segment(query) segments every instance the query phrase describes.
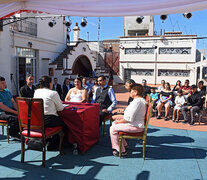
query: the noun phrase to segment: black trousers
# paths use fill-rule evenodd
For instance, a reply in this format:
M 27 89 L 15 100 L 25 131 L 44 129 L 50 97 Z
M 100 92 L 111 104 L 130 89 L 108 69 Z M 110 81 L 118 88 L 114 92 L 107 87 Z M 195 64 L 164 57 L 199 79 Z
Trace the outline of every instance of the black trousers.
M 45 115 L 45 127 L 48 128 L 46 127 L 51 127 L 62 126 L 64 132 L 66 133 L 67 129 L 67 127 L 63 121 L 59 116 L 51 115 Z M 49 141 L 50 144 L 49 147 L 56 148 L 59 146 L 59 142 L 60 140 L 58 135 L 53 136 L 51 139 L 46 140 Z
M 63 131 L 66 131 L 67 126 L 65 124 L 62 119 L 58 116 L 52 115 L 46 115 L 44 116 L 45 118 L 45 127 L 51 127 L 62 126 L 63 127 Z
M 0 114 L 0 119 L 2 120 L 6 120 L 9 124 L 9 134 L 10 136 L 14 136 L 18 134 L 20 130 L 19 129 L 18 116 L 10 113 L 4 113 Z
M 110 114 L 107 112 L 108 113 L 102 112 L 102 109 L 100 109 L 100 114 L 99 112 L 100 118 L 99 128 L 100 127 L 101 127 L 103 121 L 106 116 Z

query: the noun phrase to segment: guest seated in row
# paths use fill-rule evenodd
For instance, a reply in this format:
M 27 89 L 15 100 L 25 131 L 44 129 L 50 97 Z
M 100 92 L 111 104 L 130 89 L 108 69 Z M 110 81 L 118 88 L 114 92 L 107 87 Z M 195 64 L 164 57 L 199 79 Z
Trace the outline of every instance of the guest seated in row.
M 113 91 L 112 87 L 108 86 L 106 83 L 106 77 L 102 75 L 98 77 L 98 81 L 99 87 L 96 91 L 97 92 L 93 95 L 92 102 L 93 103 L 99 103 L 100 105 L 100 126 L 101 126 L 104 119 L 104 117 L 105 117 L 110 114 L 115 107 L 117 103 L 114 91 Z
M 201 97 L 205 97 L 206 93 L 206 86 L 204 86 L 204 82 L 202 80 L 198 82 L 198 86 L 197 90 L 199 93 L 200 91 Z
M 162 80 L 161 83 L 161 87 L 160 85 L 156 91 L 158 93 L 159 93 L 165 89 L 165 80 Z
M 181 85 L 181 81 L 179 80 L 178 79 L 175 86 L 174 86 L 172 91 L 177 91 L 181 89 L 179 88 L 183 87 Z
M 6 88 L 6 82 L 4 77 L 0 76 L 0 119 L 2 120 L 6 120 L 9 124 L 9 135 L 13 137 L 14 138 L 18 138 L 16 139 L 20 140 L 19 130 L 19 126 L 17 114 L 18 114 L 17 107 L 15 100 L 14 100 L 12 95 L 10 91 Z
M 181 86 L 181 81 L 179 80 L 177 80 L 175 87 L 174 85 L 172 92 L 173 90 L 173 97 L 175 98 L 177 95 L 177 93 L 180 89 L 182 85 Z M 174 100 L 175 100 L 175 99 L 174 98 Z
M 153 114 L 155 114 L 156 110 L 157 102 L 159 98 L 159 96 L 157 92 L 156 93 L 156 88 L 152 87 L 151 86 L 151 91 L 150 96 L 153 103 Z
M 183 87 L 182 85 L 180 88 L 180 90 L 182 90 L 183 95 L 185 99 L 186 101 L 189 93 L 190 93 L 191 89 L 191 87 L 189 85 L 189 81 L 190 80 L 186 79 Z
M 70 83 L 70 79 L 66 77 L 63 84 L 63 98 L 61 99 L 65 100 L 65 98 L 68 92 L 72 87 L 73 89 L 73 85 Z
M 75 77 L 74 83 L 75 87 L 71 89 L 70 89 L 65 98 L 65 101 L 74 102 L 80 102 L 82 103 L 87 102 L 87 91 L 86 89 L 82 87 L 82 82 L 81 78 L 77 77 L 76 79 Z
M 35 88 L 34 84 L 33 86 L 34 78 L 31 74 L 28 74 L 26 77 L 26 84 L 22 87 L 20 89 L 20 96 L 23 97 L 33 98 L 35 89 Z
M 132 84 L 131 89 L 130 96 L 133 100 L 127 107 L 124 112 L 124 116 L 118 118 L 113 122 L 111 127 L 110 128 L 110 133 L 112 148 L 112 152 L 114 156 L 119 156 L 119 137 L 118 133 L 121 131 L 124 132 L 135 133 L 143 131 L 144 127 L 144 122 L 146 113 L 147 103 L 143 97 L 142 96 L 144 92 L 144 89 L 142 85 L 138 84 Z M 127 143 L 125 139 L 123 139 L 122 143 L 122 150 L 121 155 L 124 156 L 127 154 L 125 147 L 128 147 Z
M 199 111 L 202 107 L 203 106 L 203 102 L 201 96 L 201 94 L 197 91 L 197 87 L 196 85 L 192 85 L 191 88 L 191 93 L 188 94 L 187 99 L 187 105 L 182 108 L 182 113 L 184 117 L 184 122 L 182 123 L 187 123 L 188 121 L 190 125 L 194 125 L 194 119 L 195 113 Z M 190 111 L 190 115 L 191 119 L 188 119 L 187 112 L 188 111 Z
M 173 112 L 173 116 L 172 120 L 173 122 L 179 122 L 179 117 L 180 111 L 183 106 L 185 102 L 185 100 L 182 94 L 182 90 L 178 90 L 177 93 L 177 95 L 175 99 L 175 104 Z M 177 114 L 177 120 L 175 121 L 176 117 Z
M 158 109 L 158 114 L 157 119 L 160 119 L 161 117 L 161 110 L 164 105 L 165 107 L 165 116 L 164 120 L 168 120 L 169 109 L 171 105 L 172 107 L 172 100 L 173 94 L 170 87 L 170 84 L 167 82 L 165 85 L 165 89 L 161 91 L 160 95 L 160 99 L 158 100 L 157 111 Z

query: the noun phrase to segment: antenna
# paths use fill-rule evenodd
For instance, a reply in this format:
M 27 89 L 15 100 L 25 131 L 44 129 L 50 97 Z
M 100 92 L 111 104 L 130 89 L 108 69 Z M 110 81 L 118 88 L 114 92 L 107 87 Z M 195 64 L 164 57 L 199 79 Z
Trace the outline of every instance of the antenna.
M 101 21 L 99 16 L 98 23 L 98 43 L 100 40 L 100 23 Z

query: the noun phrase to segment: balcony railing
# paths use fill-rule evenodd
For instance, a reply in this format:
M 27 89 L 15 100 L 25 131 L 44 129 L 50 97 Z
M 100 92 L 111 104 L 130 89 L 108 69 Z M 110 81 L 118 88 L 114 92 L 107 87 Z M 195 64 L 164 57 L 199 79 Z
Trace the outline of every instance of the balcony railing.
M 10 25 L 10 30 L 17 31 L 17 32 L 21 32 L 35 36 L 37 36 L 37 24 L 29 21 L 23 20 L 21 21 L 15 22 L 11 24 Z

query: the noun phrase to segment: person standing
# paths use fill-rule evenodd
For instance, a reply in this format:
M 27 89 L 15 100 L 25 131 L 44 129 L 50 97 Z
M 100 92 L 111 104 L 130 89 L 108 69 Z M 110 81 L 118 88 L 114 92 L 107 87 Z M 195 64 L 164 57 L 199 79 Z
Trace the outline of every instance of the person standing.
M 18 116 L 17 106 L 15 101 L 12 96 L 11 92 L 7 89 L 6 88 L 6 82 L 4 77 L 0 76 L 0 118 L 1 120 L 5 120 L 9 122 L 9 135 L 15 138 L 16 138 L 20 139 L 19 130 L 19 126 L 18 119 L 17 114 Z
M 22 87 L 20 89 L 20 93 L 21 97 L 24 97 L 33 98 L 35 89 L 35 88 L 34 84 L 33 86 L 34 78 L 31 74 L 28 74 L 26 78 L 26 84 Z
M 117 103 L 117 102 L 114 91 L 113 91 L 112 87 L 109 87 L 106 83 L 106 77 L 102 75 L 98 77 L 98 83 L 100 87 L 95 91 L 97 92 L 93 95 L 92 102 L 92 103 L 96 103 L 95 102 L 100 104 L 100 127 L 102 123 L 104 119 L 104 117 L 105 117 L 110 114 L 115 107 Z
M 147 82 L 146 79 L 143 79 L 142 82 L 143 88 L 144 86 L 143 98 L 147 98 L 146 97 L 148 93 L 150 96 L 151 91 L 151 87 L 149 86 L 147 86 Z
M 69 78 L 65 78 L 63 85 L 63 98 L 61 99 L 65 100 L 65 98 L 68 92 L 72 87 L 73 89 L 73 87 L 70 83 L 70 79 Z
M 61 99 L 62 95 L 62 89 L 60 84 L 58 84 L 58 79 L 55 77 L 54 79 L 53 90 L 57 91 Z
M 113 78 L 114 80 L 113 76 L 113 72 L 112 69 L 109 73 L 109 80 L 108 84 L 109 86 L 113 86 Z

